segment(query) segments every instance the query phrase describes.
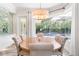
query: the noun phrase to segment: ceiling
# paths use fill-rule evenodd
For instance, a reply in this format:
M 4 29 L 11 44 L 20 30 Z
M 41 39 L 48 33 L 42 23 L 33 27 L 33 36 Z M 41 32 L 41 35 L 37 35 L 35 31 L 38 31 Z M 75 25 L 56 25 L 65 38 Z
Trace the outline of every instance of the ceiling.
M 40 8 L 41 5 L 41 8 L 49 8 L 57 5 L 61 3 L 14 3 L 14 5 L 17 9 L 17 7 L 20 8 Z
M 15 6 L 16 10 L 22 10 L 20 11 L 26 10 L 30 10 L 30 11 L 37 8 L 40 8 L 41 5 L 41 8 L 45 8 L 46 9 L 50 11 L 48 12 L 51 12 L 59 10 L 63 8 L 63 7 L 67 7 L 65 6 L 69 4 L 67 3 L 11 3 Z
M 49 12 L 50 13 L 63 9 L 63 7 L 65 7 L 69 4 L 67 3 L 9 3 L 5 4 L 1 3 L 3 4 L 0 3 L 0 7 L 1 6 L 9 10 L 14 13 L 17 11 L 21 11 L 19 12 L 23 11 L 22 12 L 27 10 L 31 10 L 30 11 L 36 8 L 40 8 L 40 4 L 41 6 L 41 8 L 46 8 Z

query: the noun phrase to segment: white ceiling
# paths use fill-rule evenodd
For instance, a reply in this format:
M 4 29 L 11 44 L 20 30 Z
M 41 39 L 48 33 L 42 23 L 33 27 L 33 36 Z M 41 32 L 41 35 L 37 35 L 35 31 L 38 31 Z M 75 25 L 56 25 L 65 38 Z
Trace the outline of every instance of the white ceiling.
M 27 8 L 40 8 L 40 4 L 41 6 L 41 8 L 49 8 L 57 5 L 61 3 L 14 3 L 14 6 L 16 7 L 20 7 L 24 8 L 22 7 Z
M 27 11 L 28 10 L 32 10 L 36 8 L 40 8 L 40 4 L 41 4 L 41 8 L 45 8 L 51 12 L 52 14 L 52 11 L 58 10 L 64 8 L 62 7 L 66 7 L 64 6 L 69 4 L 65 3 L 9 3 L 5 4 L 1 3 L 3 4 L 0 3 L 0 8 L 1 6 L 11 11 L 11 12 L 14 11 L 12 12 L 17 11 L 21 11 L 19 12 L 23 11 L 21 12 L 26 11 L 26 7 L 27 9 L 28 7 Z

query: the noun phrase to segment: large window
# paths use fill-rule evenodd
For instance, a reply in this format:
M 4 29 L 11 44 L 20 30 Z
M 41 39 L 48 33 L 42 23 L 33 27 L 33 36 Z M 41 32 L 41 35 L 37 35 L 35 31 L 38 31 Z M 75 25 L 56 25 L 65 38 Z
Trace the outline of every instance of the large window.
M 57 34 L 60 34 L 64 36 L 67 35 L 68 37 L 71 33 L 71 17 L 62 17 L 58 19 L 56 17 L 55 19 L 53 18 L 41 21 L 39 24 L 37 21 L 36 26 L 36 33 L 41 32 L 43 32 L 45 36 L 53 36 Z
M 4 11 L 6 10 L 2 8 L 0 8 L 0 34 L 4 33 L 8 33 L 8 26 L 9 28 L 8 24 L 9 26 L 8 20 L 9 22 L 8 17 L 8 12 Z
M 6 17 L 2 18 L 4 17 L 0 17 L 0 33 L 8 33 L 8 18 Z

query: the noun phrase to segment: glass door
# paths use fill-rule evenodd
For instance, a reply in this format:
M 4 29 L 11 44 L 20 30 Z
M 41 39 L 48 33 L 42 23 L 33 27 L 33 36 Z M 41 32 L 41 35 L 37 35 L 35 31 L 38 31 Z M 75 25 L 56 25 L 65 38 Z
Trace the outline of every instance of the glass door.
M 26 21 L 26 16 L 20 16 L 20 31 L 22 35 L 26 35 L 27 34 L 27 30 Z

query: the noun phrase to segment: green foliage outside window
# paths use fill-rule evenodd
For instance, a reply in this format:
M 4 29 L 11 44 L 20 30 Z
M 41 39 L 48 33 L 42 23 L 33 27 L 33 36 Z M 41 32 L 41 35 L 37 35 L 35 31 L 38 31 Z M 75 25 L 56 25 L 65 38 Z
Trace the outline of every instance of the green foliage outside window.
M 0 32 L 8 32 L 8 22 L 2 17 L 0 17 Z
M 41 30 L 41 32 L 50 32 L 48 31 L 52 32 L 65 33 L 70 33 L 71 31 L 71 21 L 69 20 L 64 20 L 56 21 L 46 20 L 48 21 L 44 21 L 40 23 L 36 23 L 36 32 L 40 32 L 40 28 Z
M 0 32 L 8 32 L 8 23 L 6 19 L 8 15 L 8 11 L 4 8 L 0 8 Z

